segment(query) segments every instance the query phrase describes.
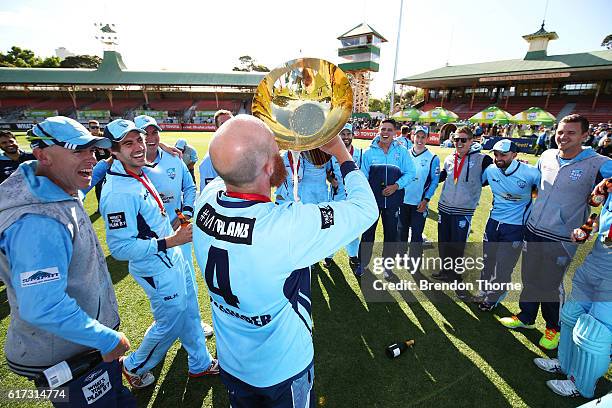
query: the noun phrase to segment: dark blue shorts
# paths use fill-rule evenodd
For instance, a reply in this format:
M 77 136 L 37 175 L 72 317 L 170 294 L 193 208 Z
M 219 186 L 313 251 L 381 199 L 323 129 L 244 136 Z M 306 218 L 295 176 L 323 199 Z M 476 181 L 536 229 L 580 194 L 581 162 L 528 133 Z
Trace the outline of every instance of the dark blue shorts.
M 294 376 L 278 384 L 267 387 L 254 387 L 242 381 L 221 369 L 220 375 L 222 381 L 228 390 L 230 404 L 232 408 L 315 408 L 315 397 L 313 388 L 314 378 L 314 367 L 312 362 L 306 369 Z

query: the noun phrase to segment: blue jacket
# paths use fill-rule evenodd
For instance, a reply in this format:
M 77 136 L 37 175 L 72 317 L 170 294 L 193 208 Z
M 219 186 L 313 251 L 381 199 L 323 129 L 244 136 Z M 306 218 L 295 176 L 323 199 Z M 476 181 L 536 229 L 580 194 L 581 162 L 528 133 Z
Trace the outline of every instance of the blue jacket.
M 369 149 L 363 155 L 363 162 L 361 170 L 365 175 L 369 182 L 377 202 L 378 208 L 399 208 L 403 202 L 404 198 L 404 189 L 408 183 L 412 181 L 416 174 L 415 166 L 409 157 L 408 150 L 396 141 L 392 141 L 386 154 L 379 145 L 380 136 L 377 136 L 372 142 Z M 385 187 L 396 183 L 398 184 L 399 188 L 395 193 L 387 197 L 383 196 L 382 192 Z
M 329 162 L 322 166 L 316 166 L 300 156 L 298 170 L 298 195 L 302 203 L 307 204 L 315 204 L 327 201 L 329 195 L 327 181 L 327 171 L 331 169 L 331 163 Z M 285 152 L 282 157 L 287 173 L 287 177 L 283 183 L 276 191 L 276 202 L 280 204 L 281 202 L 293 201 L 293 170 L 288 158 L 288 152 Z
M 336 158 L 332 157 L 331 161 L 331 165 L 334 177 L 335 177 L 338 183 L 338 187 L 334 188 L 330 185 L 330 200 L 335 201 L 340 201 L 346 199 L 346 191 L 344 185 L 344 181 L 341 174 L 340 170 L 340 166 Z M 351 146 L 353 150 L 352 153 L 352 157 L 354 161 L 358 168 L 361 168 L 363 157 L 363 150 L 355 147 Z

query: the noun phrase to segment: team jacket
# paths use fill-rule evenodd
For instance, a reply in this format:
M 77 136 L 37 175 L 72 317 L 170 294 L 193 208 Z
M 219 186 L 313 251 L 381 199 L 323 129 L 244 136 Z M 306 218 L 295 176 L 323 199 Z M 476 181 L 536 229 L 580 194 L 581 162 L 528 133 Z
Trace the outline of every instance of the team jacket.
M 451 215 L 459 215 L 472 216 L 479 202 L 482 189 L 482 175 L 484 171 L 493 161 L 490 156 L 481 153 L 482 146 L 478 143 L 473 143 L 465 159 L 464 164 L 458 176 L 457 184 L 454 181 L 454 152 L 446 157 L 443 164 L 440 177 L 440 182 L 444 182 L 440 196 L 438 206 L 439 212 Z
M 5 343 L 5 354 L 10 369 L 21 375 L 32 377 L 49 367 L 87 350 L 98 349 L 105 355 L 115 348 L 121 338 L 113 329 L 119 326 L 117 302 L 102 248 L 80 199 L 69 195 L 45 176 L 36 176 L 37 161 L 30 161 L 21 165 L 0 187 L 0 278 L 5 283 L 7 296 L 11 311 L 11 319 Z
M 346 199 L 346 193 L 342 176 L 341 177 L 340 167 L 336 158 L 332 156 L 331 161 L 331 166 L 334 176 L 338 183 L 338 187 L 334 188 L 330 185 L 330 197 L 332 201 L 338 201 Z M 352 157 L 358 168 L 361 168 L 363 156 L 363 150 L 358 148 L 351 146 L 351 153 Z
M 533 188 L 537 188 L 540 182 L 540 172 L 536 167 L 513 160 L 509 166 L 505 171 L 499 168 L 494 164 L 489 165 L 483 174 L 484 185 L 490 185 L 493 196 L 493 201 L 490 218 L 501 223 L 516 225 L 524 225 L 529 215 L 531 209 L 532 201 L 531 193 Z
M 218 176 L 218 175 L 213 166 L 209 155 L 207 154 L 203 159 L 202 163 L 199 165 L 200 181 L 200 193 L 208 183 Z
M 415 166 L 416 174 L 412 181 L 405 186 L 404 204 L 417 205 L 424 199 L 430 200 L 434 194 L 438 184 L 440 173 L 440 161 L 437 156 L 427 149 L 418 154 L 411 148 L 409 151 L 409 156 Z
M 366 175 L 375 197 L 379 208 L 397 208 L 402 204 L 404 197 L 404 189 L 408 183 L 414 179 L 416 173 L 414 165 L 408 155 L 408 150 L 402 146 L 395 140 L 391 142 L 389 149 L 386 154 L 378 144 L 381 136 L 377 136 L 372 142 L 369 149 L 363 153 L 363 163 L 360 170 Z M 383 196 L 382 192 L 384 188 L 395 183 L 400 187 L 395 193 L 387 197 Z
M 179 247 L 166 248 L 164 238 L 174 234 L 169 220 L 171 215 L 162 216 L 159 206 L 150 192 L 137 180 L 126 173 L 121 162 L 116 159 L 107 173 L 105 186 L 102 191 L 100 202 L 100 210 L 105 222 L 106 228 L 107 243 L 112 256 L 116 259 L 129 261 L 129 272 L 138 276 L 148 277 L 171 270 L 175 270 L 183 261 Z M 153 187 L 153 191 L 158 191 Z
M 596 183 L 604 177 L 610 177 L 612 173 L 612 160 L 598 154 L 591 148 L 583 148 L 582 152 L 566 164 L 560 163 L 557 149 L 550 149 L 544 152 L 538 162 L 537 166 L 541 173 L 541 180 L 538 189 L 538 195 L 526 224 L 527 228 L 535 234 L 549 239 L 570 242 L 572 230 L 580 227 L 586 220 L 589 214 L 588 198 Z
M 15 172 L 20 164 L 26 161 L 35 160 L 34 154 L 24 152 L 20 150 L 18 160 L 14 161 L 3 153 L 0 156 L 0 183 L 7 179 L 13 172 Z
M 316 166 L 300 156 L 298 163 L 298 195 L 301 201 L 305 204 L 315 204 L 327 201 L 329 195 L 327 182 L 326 178 L 328 169 L 331 169 L 331 163 L 329 162 L 322 166 Z M 289 152 L 285 152 L 282 156 L 286 171 L 287 171 L 287 176 L 284 182 L 276 191 L 276 203 L 280 203 L 288 201 L 293 201 L 293 170 L 288 157 Z
M 268 387 L 279 383 L 299 373 L 312 363 L 313 353 L 311 308 L 310 265 L 343 247 L 368 228 L 376 219 L 378 213 L 374 198 L 365 178 L 351 161 L 342 165 L 348 196 L 345 201 L 308 204 L 289 202 L 278 205 L 268 202 L 231 198 L 224 194 L 224 184 L 220 178 L 211 182 L 197 199 L 194 232 L 195 254 L 208 286 L 219 361 L 224 370 L 235 377 L 255 387 Z

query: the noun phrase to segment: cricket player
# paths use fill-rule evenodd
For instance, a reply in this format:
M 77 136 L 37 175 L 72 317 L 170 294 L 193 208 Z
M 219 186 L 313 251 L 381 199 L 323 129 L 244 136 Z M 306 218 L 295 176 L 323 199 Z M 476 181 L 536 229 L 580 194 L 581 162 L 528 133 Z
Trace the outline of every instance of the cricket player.
M 179 246 L 191 241 L 192 225 L 180 226 L 174 231 L 160 194 L 143 170 L 146 163 L 146 148 L 142 130 L 136 127 L 134 123 L 123 119 L 118 119 L 106 125 L 105 136 L 112 140 L 111 151 L 116 158 L 107 174 L 107 180 L 102 192 L 100 209 L 106 224 L 107 243 L 112 256 L 119 260 L 127 260 L 130 273 L 148 296 L 155 321 L 148 329 L 140 346 L 123 360 L 123 374 L 133 388 L 144 388 L 154 383 L 154 377 L 150 370 L 158 364 L 174 341 L 179 337 L 189 356 L 189 376 L 194 377 L 218 373 L 218 365 L 207 350 L 204 335 L 198 319 L 190 318 L 189 311 L 193 306 L 188 303 L 198 301 L 191 293 L 192 288 L 186 287 L 186 274 L 190 274 Z
M 210 158 L 221 179 L 211 182 L 197 199 L 194 233 L 194 248 L 200 268 L 204 270 L 212 305 L 221 378 L 228 390 L 231 407 L 314 407 L 313 384 L 314 380 L 311 306 L 310 265 L 347 244 L 373 223 L 377 215 L 376 203 L 365 177 L 360 173 L 340 138 L 336 138 L 322 148 L 339 161 L 348 197 L 345 201 L 314 204 L 290 202 L 276 205 L 270 201 L 271 187 L 280 185 L 285 178 L 285 169 L 271 130 L 259 119 L 246 115 L 238 115 L 221 127 L 210 144 Z M 245 151 L 250 153 L 251 161 L 241 161 Z
M 502 139 L 493 146 L 495 163 L 486 168 L 483 174 L 483 185 L 490 185 L 493 196 L 493 204 L 490 215 L 485 228 L 483 253 L 484 257 L 484 265 L 480 279 L 493 283 L 509 283 L 514 268 L 519 258 L 523 240 L 524 225 L 530 213 L 532 201 L 532 192 L 540 184 L 540 173 L 537 168 L 517 161 L 516 159 L 518 148 L 510 139 Z M 481 311 L 492 311 L 505 296 L 506 290 L 491 290 L 483 291 L 478 306 Z

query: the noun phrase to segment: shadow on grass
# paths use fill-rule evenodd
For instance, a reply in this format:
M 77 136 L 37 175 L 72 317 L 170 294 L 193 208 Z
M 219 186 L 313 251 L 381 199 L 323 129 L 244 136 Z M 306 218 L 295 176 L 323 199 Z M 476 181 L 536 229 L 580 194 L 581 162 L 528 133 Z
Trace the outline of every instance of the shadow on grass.
M 0 321 L 10 315 L 10 306 L 7 297 L 7 292 L 6 287 L 3 283 L 2 289 L 0 292 Z
M 319 406 L 398 407 L 461 407 L 484 406 L 490 407 L 537 406 L 573 407 L 582 401 L 558 397 L 548 390 L 544 382 L 554 377 L 537 369 L 532 362 L 532 358 L 539 356 L 501 326 L 493 314 L 481 312 L 472 304 L 460 304 L 442 292 L 432 294 L 430 299 L 420 302 L 409 292 L 404 292 L 400 304 L 389 295 L 388 302 L 362 303 L 354 277 L 346 277 L 336 265 L 332 265 L 327 271 L 317 266 L 313 269 L 312 296 L 314 326 L 316 391 Z M 416 339 L 416 345 L 397 358 L 390 360 L 383 354 L 387 345 L 409 339 Z M 537 343 L 541 334 L 537 330 L 524 333 L 530 341 Z M 502 316 L 509 315 L 509 311 L 502 309 L 495 312 Z
M 115 259 L 110 255 L 106 256 L 106 261 L 109 272 L 110 273 L 113 285 L 115 285 L 122 280 L 129 274 L 128 269 L 128 261 L 119 261 Z

